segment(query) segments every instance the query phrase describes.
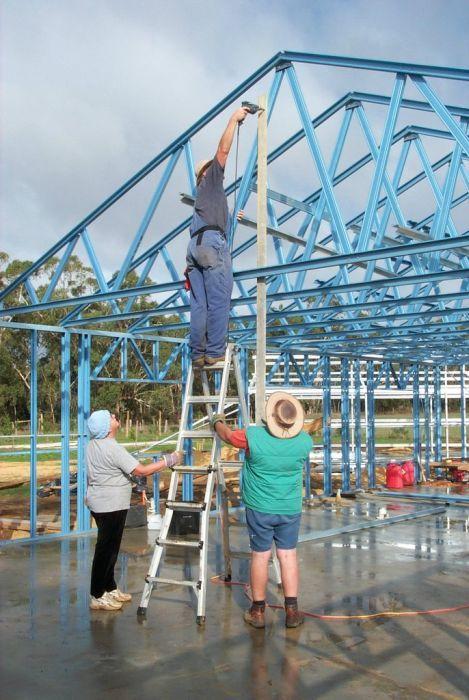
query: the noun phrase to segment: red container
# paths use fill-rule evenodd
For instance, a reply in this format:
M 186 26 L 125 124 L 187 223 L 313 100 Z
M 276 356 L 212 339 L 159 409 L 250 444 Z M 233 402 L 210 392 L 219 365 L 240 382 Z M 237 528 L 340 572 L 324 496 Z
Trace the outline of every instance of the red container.
M 415 470 L 414 463 L 412 460 L 408 460 L 402 463 L 402 468 L 404 472 L 403 476 L 404 486 L 411 486 L 415 484 Z
M 401 465 L 395 462 L 389 462 L 386 468 L 386 487 L 390 489 L 402 489 L 404 485 L 404 481 L 403 476 L 405 472 L 404 471 Z
M 464 470 L 454 469 L 451 470 L 452 476 L 452 480 L 455 482 L 465 483 L 469 482 L 469 472 Z

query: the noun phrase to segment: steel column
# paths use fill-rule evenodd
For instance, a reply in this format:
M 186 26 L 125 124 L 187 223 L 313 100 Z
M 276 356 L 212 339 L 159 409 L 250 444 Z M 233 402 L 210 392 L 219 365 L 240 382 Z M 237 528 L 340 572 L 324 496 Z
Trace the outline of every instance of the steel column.
M 368 359 L 367 364 L 367 414 L 366 437 L 367 461 L 368 488 L 376 488 L 375 469 L 375 425 L 374 421 L 375 417 L 374 390 L 374 362 Z
M 434 407 L 434 457 L 435 461 L 440 462 L 442 457 L 441 408 L 441 372 L 439 366 L 434 366 L 434 395 L 433 399 Z
M 460 384 L 461 396 L 460 401 L 461 439 L 461 457 L 466 459 L 467 455 L 466 432 L 466 405 L 465 382 L 465 367 L 463 364 L 460 369 Z
M 419 365 L 415 364 L 413 367 L 413 400 L 412 404 L 413 418 L 413 457 L 416 470 L 416 479 L 418 483 L 421 479 L 421 449 L 420 426 L 420 414 L 419 410 L 420 406 L 419 387 Z
M 30 336 L 30 506 L 29 510 L 30 520 L 30 537 L 36 536 L 37 532 L 37 454 L 38 400 L 37 394 L 38 386 L 37 370 L 38 356 L 38 330 L 32 330 Z
M 323 481 L 324 495 L 329 497 L 332 493 L 332 470 L 331 447 L 331 429 L 330 425 L 331 415 L 331 388 L 330 365 L 330 360 L 329 356 L 325 356 L 322 361 L 323 373 L 323 456 L 324 468 Z
M 66 332 L 61 335 L 61 449 L 61 531 L 64 535 L 70 533 L 70 383 L 70 333 Z
M 427 479 L 430 477 L 430 467 L 431 445 L 431 418 L 430 411 L 431 405 L 429 391 L 429 367 L 425 365 L 424 372 L 424 412 L 425 420 L 424 424 L 425 446 L 425 475 Z
M 86 421 L 89 416 L 90 396 L 90 348 L 91 342 L 90 335 L 84 334 L 79 336 L 78 355 L 78 425 L 77 452 L 77 531 L 83 531 L 89 529 L 90 519 L 90 515 L 85 503 L 86 491 L 86 458 L 85 453 L 88 440 L 88 434 Z
M 353 359 L 354 383 L 354 430 L 355 452 L 355 485 L 356 489 L 361 489 L 361 388 L 360 365 L 360 359 Z
M 345 492 L 350 490 L 350 427 L 349 423 L 350 417 L 350 365 L 348 357 L 341 360 L 341 436 L 342 458 L 342 488 Z

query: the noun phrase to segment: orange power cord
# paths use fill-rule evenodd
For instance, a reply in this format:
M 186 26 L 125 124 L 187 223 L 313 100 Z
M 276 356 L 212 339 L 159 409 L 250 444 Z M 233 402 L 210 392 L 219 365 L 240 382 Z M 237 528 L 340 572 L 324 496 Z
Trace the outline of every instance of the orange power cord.
M 338 615 L 326 615 L 308 612 L 304 612 L 305 616 L 318 619 L 331 620 L 331 621 L 360 619 L 365 620 L 380 617 L 386 617 L 430 615 L 449 613 L 458 611 L 469 608 L 469 604 L 465 604 L 457 606 L 445 608 L 416 611 L 388 611 L 366 614 Z M 252 602 L 249 592 L 249 584 L 243 582 L 233 581 L 223 581 L 220 575 L 212 576 L 210 581 L 215 584 L 219 585 L 234 586 L 242 586 L 246 597 Z M 272 609 L 279 609 L 283 610 L 283 606 L 266 603 L 266 606 Z

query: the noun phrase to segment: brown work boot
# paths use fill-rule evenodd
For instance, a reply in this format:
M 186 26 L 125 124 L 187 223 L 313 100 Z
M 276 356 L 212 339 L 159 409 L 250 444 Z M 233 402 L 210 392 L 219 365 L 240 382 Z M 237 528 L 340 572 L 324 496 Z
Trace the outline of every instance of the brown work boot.
M 203 367 L 205 363 L 205 359 L 204 356 L 202 356 L 192 360 L 192 366 L 195 368 L 201 368 Z
M 305 615 L 299 610 L 297 604 L 293 605 L 285 605 L 285 612 L 286 613 L 285 620 L 285 626 L 288 628 L 295 628 L 302 624 L 305 619 Z
M 265 608 L 260 608 L 256 606 L 252 605 L 249 610 L 246 610 L 244 614 L 244 621 L 252 626 L 256 628 L 261 629 L 265 627 Z
M 215 357 L 205 357 L 205 364 L 208 365 L 212 365 L 222 363 L 226 360 L 224 354 L 223 356 Z

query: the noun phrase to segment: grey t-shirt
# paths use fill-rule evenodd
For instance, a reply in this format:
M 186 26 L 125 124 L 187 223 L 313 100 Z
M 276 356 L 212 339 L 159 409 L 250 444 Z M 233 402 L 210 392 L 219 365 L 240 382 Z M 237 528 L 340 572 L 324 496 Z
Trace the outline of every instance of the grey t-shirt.
M 197 190 L 196 200 L 194 205 L 196 213 L 204 220 L 206 224 L 212 224 L 220 227 L 224 233 L 226 230 L 228 218 L 228 207 L 227 198 L 223 186 L 224 170 L 218 161 L 215 156 L 212 163 L 208 168 Z
M 92 512 L 101 513 L 129 509 L 132 485 L 129 475 L 139 463 L 123 446 L 119 445 L 115 439 L 109 438 L 90 440 L 86 451 L 87 473 L 87 490 L 86 501 L 87 505 Z

